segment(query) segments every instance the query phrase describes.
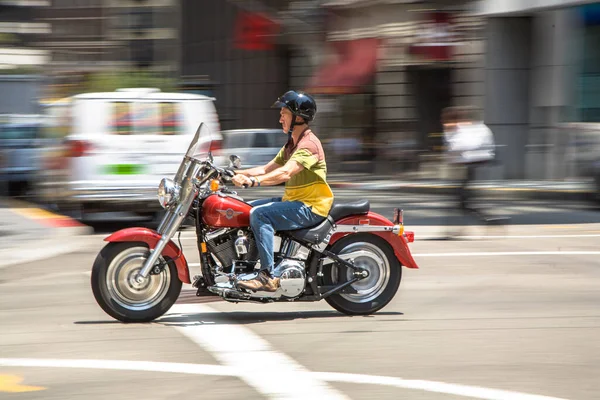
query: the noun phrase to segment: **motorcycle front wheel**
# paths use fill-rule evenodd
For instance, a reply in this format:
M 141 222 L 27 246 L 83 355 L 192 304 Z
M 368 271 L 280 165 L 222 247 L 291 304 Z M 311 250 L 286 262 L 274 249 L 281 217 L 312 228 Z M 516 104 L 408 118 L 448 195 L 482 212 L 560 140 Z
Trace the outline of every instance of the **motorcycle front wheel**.
M 372 314 L 383 308 L 393 299 L 400 285 L 402 273 L 401 265 L 395 256 L 392 248 L 387 242 L 377 235 L 361 233 L 346 236 L 335 243 L 330 251 L 338 255 L 360 251 L 360 255 L 354 259 L 354 265 L 368 271 L 369 276 L 351 284 L 352 292 L 334 294 L 326 298 L 327 303 L 335 309 L 347 315 L 367 315 Z M 353 278 L 353 271 L 348 268 L 342 268 L 335 263 L 327 265 L 324 269 L 324 281 L 326 285 L 338 285 L 348 281 Z
M 159 262 L 165 265 L 159 273 L 151 274 L 141 283 L 135 282 L 135 277 L 142 267 L 149 254 L 148 247 L 141 243 L 126 242 L 122 243 L 110 243 L 104 247 L 98 255 L 93 266 L 91 278 L 92 291 L 98 304 L 108 315 L 122 322 L 149 322 L 165 314 L 175 302 L 179 296 L 182 284 L 178 278 L 175 264 L 168 258 L 159 257 Z

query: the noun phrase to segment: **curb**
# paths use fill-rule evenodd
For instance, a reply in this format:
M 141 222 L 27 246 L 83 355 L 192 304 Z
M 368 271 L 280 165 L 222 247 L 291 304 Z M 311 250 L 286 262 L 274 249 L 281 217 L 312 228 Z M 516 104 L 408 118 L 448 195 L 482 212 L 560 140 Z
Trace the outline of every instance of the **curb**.
M 474 186 L 472 190 L 485 194 L 490 195 L 494 194 L 499 196 L 526 199 L 563 200 L 568 200 L 589 201 L 593 200 L 597 194 L 591 189 L 571 189 L 549 188 L 521 187 L 481 187 Z M 457 185 L 449 184 L 392 183 L 386 182 L 346 182 L 339 181 L 328 183 L 332 188 L 364 190 L 373 191 L 402 191 L 403 193 L 424 194 L 453 195 L 458 187 Z
M 18 264 L 27 263 L 58 256 L 79 249 L 86 239 L 94 232 L 92 227 L 87 226 L 72 218 L 45 210 L 36 205 L 19 200 L 9 199 L 0 199 L 9 211 L 36 223 L 40 228 L 33 228 L 33 233 L 20 235 L 18 225 L 11 228 L 15 230 L 15 236 L 19 237 L 18 244 L 4 248 L 0 248 L 0 268 Z

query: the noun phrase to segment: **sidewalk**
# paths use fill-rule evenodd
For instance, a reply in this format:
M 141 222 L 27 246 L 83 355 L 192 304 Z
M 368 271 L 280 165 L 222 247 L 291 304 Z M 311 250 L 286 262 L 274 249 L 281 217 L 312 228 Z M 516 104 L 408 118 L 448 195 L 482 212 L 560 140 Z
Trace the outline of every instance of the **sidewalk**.
M 544 181 L 522 180 L 503 180 L 501 181 L 474 181 L 471 187 L 485 195 L 494 195 L 519 199 L 547 199 L 578 200 L 587 201 L 592 200 L 599 194 L 592 181 Z M 337 188 L 408 193 L 423 194 L 452 194 L 454 189 L 457 188 L 457 182 L 438 179 L 407 179 L 401 176 L 385 176 L 370 174 L 346 174 L 335 173 L 327 175 L 331 188 Z
M 62 254 L 78 248 L 81 244 L 81 240 L 94 231 L 91 228 L 68 217 L 52 213 L 29 203 L 12 199 L 0 198 L 0 268 L 14 264 L 31 262 L 40 259 Z

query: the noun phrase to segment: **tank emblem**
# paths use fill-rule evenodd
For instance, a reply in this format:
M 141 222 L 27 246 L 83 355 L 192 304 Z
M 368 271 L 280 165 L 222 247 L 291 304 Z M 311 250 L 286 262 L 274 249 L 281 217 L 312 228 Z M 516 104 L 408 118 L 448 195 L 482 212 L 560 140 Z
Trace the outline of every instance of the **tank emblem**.
M 241 214 L 243 214 L 243 212 L 235 211 L 232 209 L 230 208 L 226 210 L 217 209 L 216 211 L 223 215 L 228 219 L 230 220 L 235 217 Z

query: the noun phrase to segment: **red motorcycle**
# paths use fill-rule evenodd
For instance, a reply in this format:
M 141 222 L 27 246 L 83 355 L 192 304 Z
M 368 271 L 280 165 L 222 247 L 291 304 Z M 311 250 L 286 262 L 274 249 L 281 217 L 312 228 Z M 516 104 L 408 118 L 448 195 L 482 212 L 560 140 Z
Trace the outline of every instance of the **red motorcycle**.
M 238 280 L 251 278 L 257 272 L 260 263 L 254 236 L 249 226 L 249 215 L 252 207 L 225 184 L 234 176 L 233 168 L 239 168 L 239 158 L 231 156 L 231 166 L 225 169 L 215 165 L 211 152 L 211 135 L 207 125 L 200 124 L 174 179 L 163 178 L 158 188 L 158 200 L 166 211 L 157 231 L 145 228 L 127 228 L 114 233 L 105 239 L 108 243 L 98 254 L 92 269 L 91 284 L 96 301 L 107 314 L 122 322 L 144 322 L 153 320 L 165 314 L 178 298 L 183 283 L 191 283 L 187 261 L 181 249 L 172 240 L 187 218 L 191 217 L 195 223 L 202 275 L 194 277 L 193 286 L 197 288 L 197 296 L 219 296 L 230 302 L 255 302 L 259 303 L 326 300 L 334 309 L 349 315 L 366 315 L 380 310 L 392 300 L 399 287 L 402 274 L 401 266 L 418 268 L 407 245 L 414 240 L 414 232 L 404 232 L 401 210 L 395 208 L 393 222 L 370 211 L 369 201 L 365 200 L 343 204 L 334 204 L 327 219 L 316 226 L 300 230 L 276 232 L 274 277 L 280 277 L 280 287 L 274 292 L 251 292 L 237 287 Z

